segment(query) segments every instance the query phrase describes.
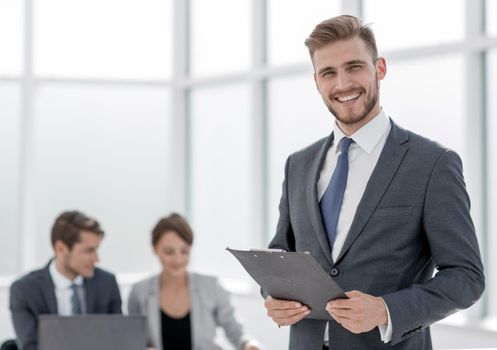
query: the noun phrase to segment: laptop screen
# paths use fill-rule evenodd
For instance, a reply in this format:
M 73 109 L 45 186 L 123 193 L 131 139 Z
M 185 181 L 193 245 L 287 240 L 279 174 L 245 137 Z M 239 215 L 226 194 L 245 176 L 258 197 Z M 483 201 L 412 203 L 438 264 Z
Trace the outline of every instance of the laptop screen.
M 50 315 L 41 315 L 39 318 L 39 327 L 38 331 L 39 341 L 38 350 L 107 350 L 111 349 L 128 350 L 144 350 L 146 347 L 146 321 L 144 316 L 100 315 L 66 316 Z

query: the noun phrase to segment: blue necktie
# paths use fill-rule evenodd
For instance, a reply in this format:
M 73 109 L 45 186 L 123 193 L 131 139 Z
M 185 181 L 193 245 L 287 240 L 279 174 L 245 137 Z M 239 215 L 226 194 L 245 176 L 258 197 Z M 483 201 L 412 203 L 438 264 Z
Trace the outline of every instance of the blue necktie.
M 340 149 L 340 154 L 337 160 L 336 166 L 326 190 L 320 202 L 320 208 L 323 221 L 327 234 L 330 251 L 331 253 L 336 235 L 336 228 L 347 182 L 349 166 L 348 153 L 350 145 L 353 141 L 352 139 L 343 137 L 340 141 L 339 145 Z
M 80 298 L 77 290 L 77 285 L 73 283 L 70 287 L 71 287 L 73 293 L 71 297 L 71 309 L 72 315 L 80 315 L 82 314 Z

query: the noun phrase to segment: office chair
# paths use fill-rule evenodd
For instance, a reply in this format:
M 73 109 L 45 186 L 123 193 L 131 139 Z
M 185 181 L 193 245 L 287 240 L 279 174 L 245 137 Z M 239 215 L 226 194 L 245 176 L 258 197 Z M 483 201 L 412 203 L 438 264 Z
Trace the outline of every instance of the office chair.
M 3 342 L 0 348 L 0 350 L 18 350 L 18 348 L 15 340 L 14 339 L 10 339 Z

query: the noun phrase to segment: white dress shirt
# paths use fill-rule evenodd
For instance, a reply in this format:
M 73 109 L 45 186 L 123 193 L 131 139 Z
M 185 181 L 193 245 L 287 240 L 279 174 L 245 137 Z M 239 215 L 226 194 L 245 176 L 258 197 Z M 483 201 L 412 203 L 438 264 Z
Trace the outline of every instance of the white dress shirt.
M 370 177 L 376 165 L 382 151 L 391 128 L 390 121 L 382 108 L 379 114 L 368 123 L 362 127 L 353 134 L 349 136 L 354 141 L 350 146 L 348 155 L 349 161 L 349 170 L 347 183 L 339 216 L 336 229 L 335 238 L 332 251 L 332 258 L 335 262 L 342 248 L 349 231 L 358 206 L 366 187 Z M 338 145 L 341 139 L 346 136 L 335 122 L 334 127 L 334 140 L 326 155 L 317 184 L 317 190 L 319 201 L 325 192 L 335 168 L 340 151 Z M 391 341 L 392 330 L 390 317 L 387 306 L 388 320 L 388 325 L 379 327 L 380 334 L 382 341 L 387 342 Z M 325 343 L 328 343 L 328 323 L 325 332 Z
M 59 272 L 56 266 L 55 261 L 52 261 L 49 266 L 49 270 L 55 289 L 55 293 L 57 304 L 58 311 L 58 315 L 65 316 L 73 315 L 72 314 L 71 298 L 73 294 L 73 290 L 71 288 L 71 284 L 76 284 L 79 298 L 80 299 L 82 315 L 86 313 L 86 305 L 84 295 L 83 281 L 83 277 L 79 275 L 72 281 Z

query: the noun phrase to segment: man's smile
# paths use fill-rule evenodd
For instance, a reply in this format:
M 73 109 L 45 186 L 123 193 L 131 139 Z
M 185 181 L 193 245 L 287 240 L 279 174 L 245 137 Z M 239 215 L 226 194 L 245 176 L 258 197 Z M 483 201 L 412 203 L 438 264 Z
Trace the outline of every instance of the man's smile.
M 339 101 L 337 102 L 343 103 L 355 100 L 359 98 L 362 94 L 362 92 L 356 92 L 354 93 L 350 93 L 346 95 L 342 95 L 334 98 L 334 100 Z

